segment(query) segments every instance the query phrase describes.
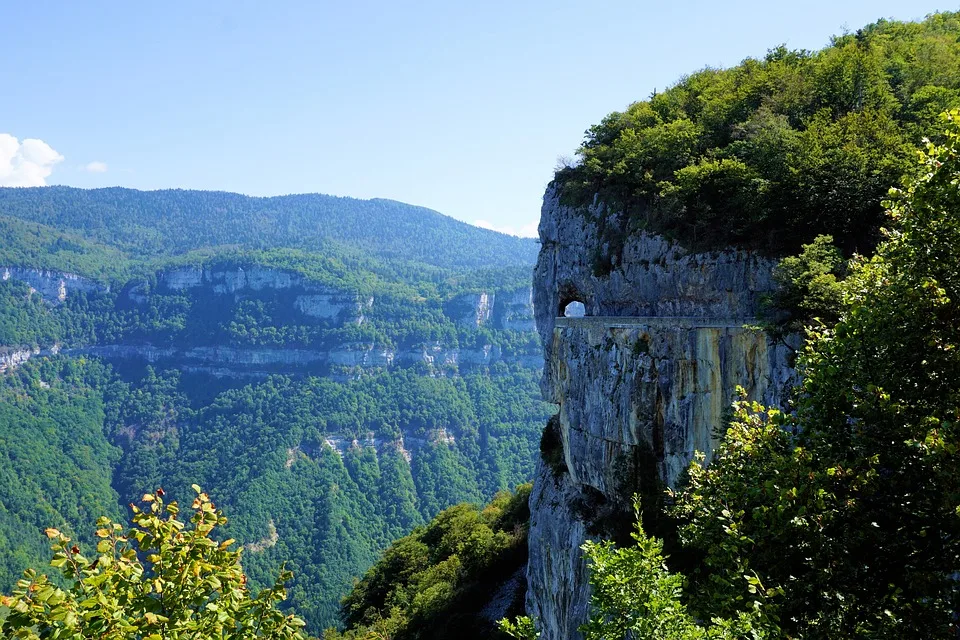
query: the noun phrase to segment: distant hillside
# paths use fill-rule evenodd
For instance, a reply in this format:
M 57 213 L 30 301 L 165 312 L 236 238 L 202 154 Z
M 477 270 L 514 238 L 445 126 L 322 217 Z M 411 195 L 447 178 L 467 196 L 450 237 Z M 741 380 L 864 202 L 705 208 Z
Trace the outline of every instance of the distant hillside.
M 26 567 L 44 567 L 49 557 L 44 527 L 56 526 L 90 548 L 83 531 L 102 514 L 119 515 L 124 505 L 159 487 L 182 500 L 196 481 L 231 515 L 231 535 L 245 547 L 244 568 L 254 587 L 266 585 L 283 561 L 296 572 L 287 603 L 305 617 L 312 634 L 337 622 L 338 603 L 387 545 L 456 502 L 480 502 L 531 477 L 540 430 L 551 412 L 537 389 L 542 353 L 534 327 L 530 279 L 537 243 L 476 228 L 429 210 L 384 200 L 364 201 L 318 195 L 259 198 L 215 192 L 53 188 L 0 189 L 0 592 L 8 590 Z
M 48 225 L 142 257 L 171 256 L 206 247 L 232 245 L 245 249 L 290 248 L 321 251 L 333 240 L 372 255 L 454 269 L 533 265 L 538 248 L 534 240 L 517 238 L 475 227 L 428 209 L 383 199 L 365 200 L 316 194 L 293 195 L 263 198 L 224 192 L 176 190 L 150 191 L 116 188 L 89 190 L 66 187 L 44 187 L 36 188 L 0 188 L 0 215 Z
M 116 280 L 125 280 L 131 276 L 131 271 L 137 261 L 113 247 L 91 241 L 79 234 L 60 231 L 50 226 L 25 221 L 21 219 L 0 215 L 0 266 L 22 266 L 49 269 L 78 274 L 101 281 Z

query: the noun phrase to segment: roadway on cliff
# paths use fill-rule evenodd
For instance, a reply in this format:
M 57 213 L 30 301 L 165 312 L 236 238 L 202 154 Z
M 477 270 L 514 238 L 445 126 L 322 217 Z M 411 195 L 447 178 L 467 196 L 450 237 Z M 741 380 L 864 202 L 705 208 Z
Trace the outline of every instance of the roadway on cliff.
M 656 327 L 697 328 L 717 328 L 736 329 L 755 324 L 758 320 L 751 318 L 736 319 L 728 318 L 716 318 L 689 316 L 601 316 L 567 317 L 561 316 L 555 318 L 555 328 L 629 328 L 658 326 Z

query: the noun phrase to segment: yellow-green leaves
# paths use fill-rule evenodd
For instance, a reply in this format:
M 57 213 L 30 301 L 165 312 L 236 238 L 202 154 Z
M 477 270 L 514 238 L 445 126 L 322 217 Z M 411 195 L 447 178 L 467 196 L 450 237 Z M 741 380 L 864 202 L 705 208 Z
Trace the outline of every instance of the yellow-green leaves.
M 773 599 L 785 634 L 806 637 L 947 637 L 955 611 L 956 583 L 949 576 L 960 569 L 960 428 L 960 260 L 960 112 L 948 116 L 947 144 L 928 147 L 919 176 L 905 189 L 890 194 L 895 224 L 873 257 L 853 259 L 846 277 L 820 292 L 839 306 L 835 324 L 811 328 L 797 363 L 803 380 L 790 417 L 770 412 L 754 403 L 737 402 L 723 441 L 710 465 L 691 464 L 689 484 L 675 495 L 674 515 L 681 519 L 680 539 L 699 562 L 689 574 L 694 593 L 690 600 L 700 618 L 727 616 L 750 606 L 759 587 L 743 578 L 752 574 L 783 594 Z M 798 283 L 811 283 L 832 270 L 838 258 L 825 238 L 805 247 L 805 256 L 782 263 L 781 274 Z
M 97 522 L 97 556 L 91 561 L 57 529 L 49 528 L 44 532 L 53 543 L 54 556 L 50 566 L 61 570 L 74 586 L 66 591 L 34 571 L 26 571 L 13 594 L 0 600 L 11 611 L 0 626 L 2 637 L 35 639 L 56 638 L 63 640 L 125 640 L 132 637 L 155 639 L 181 638 L 238 640 L 252 638 L 302 639 L 303 620 L 280 612 L 275 607 L 287 597 L 282 584 L 293 577 L 283 570 L 274 585 L 254 598 L 248 593 L 238 551 L 229 551 L 233 539 L 218 544 L 209 538 L 226 520 L 206 495 L 195 486 L 197 495 L 189 524 L 178 520 L 176 503 L 164 504 L 162 490 L 144 496 L 143 503 L 150 505 L 147 512 L 134 507 L 130 531 L 124 534 L 122 526 L 102 517 Z

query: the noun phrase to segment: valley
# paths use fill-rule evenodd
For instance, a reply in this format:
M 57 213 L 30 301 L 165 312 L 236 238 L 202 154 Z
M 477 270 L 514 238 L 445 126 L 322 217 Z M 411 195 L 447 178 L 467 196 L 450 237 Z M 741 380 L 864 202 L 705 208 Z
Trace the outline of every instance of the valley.
M 144 187 L 173 175 L 283 194 L 286 184 L 380 186 L 462 206 L 473 226 L 424 207 L 311 193 L 262 197 L 219 191 L 46 186 L 64 156 L 42 140 L 0 133 L 0 212 L 0 635 L 18 638 L 364 640 L 724 640 L 957 638 L 960 615 L 960 19 L 960 12 L 937 12 L 912 22 L 882 18 L 831 37 L 820 48 L 708 49 L 729 40 L 768 35 L 772 16 L 800 34 L 803 22 L 777 6 L 723 7 L 705 31 L 656 7 L 621 4 L 613 11 L 566 7 L 505 16 L 485 4 L 435 30 L 399 44 L 360 19 L 365 40 L 332 21 L 337 68 L 325 67 L 312 23 L 308 48 L 268 69 L 277 77 L 308 59 L 311 72 L 218 107 L 187 139 L 189 154 L 152 143 L 116 156 L 154 168 L 148 180 L 99 160 L 59 168 L 70 184 L 106 185 L 116 174 Z M 741 50 L 733 66 L 703 66 L 597 120 L 543 182 L 539 220 L 531 201 L 512 200 L 524 156 L 548 128 L 581 111 L 688 52 L 708 62 Z M 288 43 L 275 40 L 250 59 L 233 58 L 230 47 L 187 56 L 178 76 L 203 85 L 170 95 L 213 99 Z M 334 37 L 344 33 L 381 69 L 401 70 L 399 87 L 379 79 L 357 94 L 335 80 L 356 61 Z M 230 5 L 246 17 L 243 53 L 276 23 Z M 610 34 L 599 46 L 581 47 L 586 21 L 601 18 Z M 258 106 L 271 115 L 251 136 L 237 124 Z M 492 42 L 528 21 L 522 50 Z M 456 50 L 479 43 L 483 48 L 448 61 L 427 46 Z M 311 109 L 282 139 L 273 137 L 304 104 Z M 230 73 L 193 74 L 222 55 Z M 647 35 L 650 26 L 684 46 L 682 53 Z M 236 26 L 212 8 L 218 22 L 202 41 Z M 470 32 L 486 10 L 498 15 L 483 32 Z M 559 45 L 529 68 L 549 38 Z M 441 76 L 419 70 L 453 61 Z
M 2 422 L 3 436 L 41 445 L 41 432 L 69 439 L 71 410 L 81 413 L 92 447 L 53 465 L 62 472 L 74 467 L 81 474 L 71 489 L 100 506 L 78 512 L 67 497 L 55 498 L 48 482 L 59 472 L 42 464 L 51 454 L 33 453 L 34 462 L 0 483 L 0 502 L 6 509 L 4 540 L 19 541 L 18 552 L 0 560 L 0 580 L 8 587 L 24 568 L 44 563 L 43 527 L 56 526 L 86 539 L 87 513 L 121 514 L 123 505 L 158 487 L 183 500 L 199 482 L 231 517 L 229 533 L 246 547 L 245 569 L 255 584 L 264 584 L 284 561 L 296 569 L 289 602 L 316 631 L 336 623 L 338 601 L 387 544 L 456 502 L 483 501 L 530 478 L 541 427 L 551 410 L 539 400 L 537 382 L 542 364 L 527 266 L 519 255 L 514 264 L 433 266 L 356 253 L 353 246 L 315 240 L 326 249 L 183 247 L 187 255 L 142 255 L 132 251 L 123 234 L 87 233 L 39 226 L 8 216 L 11 197 L 33 194 L 0 190 L 0 218 L 16 231 L 0 249 L 0 256 L 21 260 L 0 267 L 0 394 L 19 418 Z M 520 241 L 476 229 L 491 251 Z M 49 505 L 44 511 L 20 505 L 16 494 Z M 53 190 L 47 194 L 59 206 L 73 206 Z M 149 203 L 157 194 L 125 194 Z M 57 269 L 87 265 L 86 273 Z

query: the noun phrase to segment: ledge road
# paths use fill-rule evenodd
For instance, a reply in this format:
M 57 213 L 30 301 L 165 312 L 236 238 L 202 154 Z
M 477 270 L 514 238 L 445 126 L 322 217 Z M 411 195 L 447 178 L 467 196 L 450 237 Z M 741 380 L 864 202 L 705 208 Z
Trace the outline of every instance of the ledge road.
M 737 329 L 756 322 L 753 318 L 734 319 L 730 318 L 713 318 L 686 316 L 643 316 L 639 317 L 619 316 L 590 316 L 588 317 L 556 317 L 555 322 L 555 328 L 589 328 L 593 327 L 606 328 L 666 327 L 689 328 L 730 328 Z

